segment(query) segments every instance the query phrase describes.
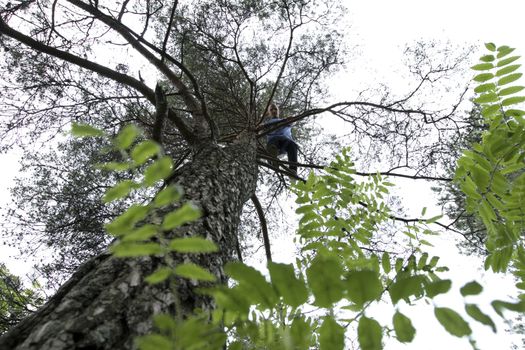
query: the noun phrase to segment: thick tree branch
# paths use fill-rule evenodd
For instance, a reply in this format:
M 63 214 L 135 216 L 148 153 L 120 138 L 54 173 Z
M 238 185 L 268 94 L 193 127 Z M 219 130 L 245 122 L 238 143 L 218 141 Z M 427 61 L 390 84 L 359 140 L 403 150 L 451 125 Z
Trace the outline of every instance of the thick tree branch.
M 260 222 L 262 234 L 265 250 L 267 261 L 270 262 L 272 261 L 271 252 L 271 247 L 269 237 L 266 220 L 265 218 L 263 209 L 260 202 L 257 197 L 254 193 L 251 198 L 252 201 L 255 207 Z

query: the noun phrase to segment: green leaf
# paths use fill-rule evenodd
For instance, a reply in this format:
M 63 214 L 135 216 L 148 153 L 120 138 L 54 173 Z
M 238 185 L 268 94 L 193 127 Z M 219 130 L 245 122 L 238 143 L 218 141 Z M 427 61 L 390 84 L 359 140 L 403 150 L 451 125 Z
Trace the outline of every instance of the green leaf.
M 384 271 L 386 275 L 387 274 L 391 271 L 391 266 L 390 257 L 388 253 L 386 252 L 384 252 L 382 256 L 381 262 Z
M 495 57 L 492 55 L 487 55 L 483 56 L 479 59 L 483 62 L 491 62 L 495 60 Z
M 117 236 L 126 234 L 130 232 L 135 224 L 146 217 L 149 212 L 150 208 L 148 205 L 142 205 L 134 204 L 122 214 L 116 218 L 111 222 L 105 225 L 106 230 L 110 233 Z
M 472 70 L 479 70 L 477 71 L 489 70 L 495 67 L 494 66 L 492 63 L 482 63 L 471 67 Z
M 272 283 L 282 297 L 285 303 L 295 308 L 305 303 L 308 298 L 308 292 L 304 280 L 296 278 L 293 265 L 289 264 L 282 264 L 269 262 L 268 267 Z
M 489 80 L 493 78 L 494 76 L 494 74 L 490 73 L 482 73 L 478 75 L 477 75 L 472 79 L 475 81 L 480 82 L 484 82 Z
M 154 201 L 155 207 L 161 207 L 169 205 L 176 202 L 182 197 L 183 191 L 181 187 L 177 185 L 169 185 L 158 193 L 155 197 Z
M 479 322 L 492 328 L 493 332 L 496 333 L 496 327 L 494 323 L 489 316 L 488 316 L 481 311 L 477 305 L 473 304 L 466 304 L 465 307 L 467 314 L 475 320 Z
M 101 130 L 93 127 L 87 124 L 81 123 L 77 123 L 73 122 L 72 125 L 71 134 L 75 137 L 81 138 L 82 137 L 90 137 L 103 136 L 105 133 Z
M 153 320 L 155 327 L 156 327 L 160 330 L 166 332 L 171 332 L 175 331 L 177 327 L 177 323 L 176 321 L 171 315 L 167 314 L 157 314 L 153 316 Z
M 382 328 L 376 320 L 372 319 L 362 316 L 359 321 L 358 328 L 358 339 L 361 349 L 362 350 L 382 350 Z
M 471 282 L 467 283 L 460 289 L 460 291 L 461 295 L 465 297 L 465 296 L 472 295 L 477 295 L 481 293 L 483 289 L 483 288 L 478 282 L 474 281 Z
M 477 93 L 483 93 L 491 91 L 493 91 L 496 89 L 496 85 L 493 83 L 484 83 L 486 84 L 482 84 L 476 87 L 474 90 Z
M 270 283 L 268 283 L 262 274 L 254 268 L 239 262 L 230 262 L 225 265 L 225 271 L 228 275 L 239 283 L 239 287 L 245 291 L 255 303 L 260 303 L 269 308 L 273 307 L 278 302 L 278 297 Z
M 521 301 L 516 303 L 506 302 L 499 300 L 494 300 L 491 304 L 496 312 L 497 313 L 502 317 L 503 317 L 503 311 L 504 309 L 516 312 L 523 313 L 525 312 L 525 301 Z
M 501 104 L 503 106 L 507 106 L 520 103 L 525 101 L 525 96 L 514 96 L 516 97 L 511 97 L 503 100 Z
M 162 227 L 165 230 L 171 230 L 184 224 L 190 222 L 194 221 L 200 218 L 202 214 L 201 213 L 200 209 L 191 203 L 185 203 L 182 207 L 171 212 L 166 215 L 163 222 Z
M 177 275 L 184 278 L 196 280 L 212 282 L 216 280 L 215 276 L 205 269 L 193 263 L 187 263 L 183 264 L 180 264 L 175 267 L 174 272 Z
M 156 284 L 160 283 L 164 281 L 169 277 L 170 277 L 174 270 L 168 267 L 162 267 L 160 268 L 159 268 L 154 272 L 145 278 L 145 281 L 150 284 Z
M 498 48 L 498 53 L 496 57 L 498 58 L 498 59 L 503 57 L 511 53 L 516 49 L 512 48 L 511 48 L 507 46 L 502 46 Z
M 423 292 L 422 284 L 424 280 L 423 276 L 415 275 L 417 276 L 410 276 L 405 278 L 397 279 L 390 287 L 388 291 L 392 300 L 393 304 L 396 304 L 399 300 L 403 299 L 407 299 L 413 295 L 420 296 Z
M 123 150 L 128 149 L 132 144 L 140 133 L 140 131 L 135 125 L 131 124 L 127 125 L 119 132 L 114 141 L 115 145 L 118 149 Z
M 414 338 L 416 331 L 412 324 L 411 320 L 409 318 L 398 311 L 397 310 L 393 317 L 393 322 L 394 328 L 398 341 L 405 343 L 411 342 Z
M 490 51 L 494 52 L 496 49 L 496 48 L 495 44 L 490 42 L 491 43 L 485 43 L 485 47 Z
M 451 286 L 451 281 L 449 280 L 438 280 L 440 281 L 431 282 L 427 284 L 426 284 L 425 288 L 428 297 L 433 298 L 438 295 L 446 293 L 450 290 Z
M 498 101 L 498 99 L 499 99 L 497 94 L 493 92 L 489 93 L 487 93 L 480 96 L 474 100 L 474 102 L 479 104 L 486 103 L 490 103 Z
M 172 240 L 169 245 L 170 249 L 180 253 L 208 253 L 217 252 L 218 248 L 216 244 L 210 240 L 204 238 L 198 237 L 188 237 L 186 238 L 176 238 Z
M 497 77 L 511 73 L 519 68 L 521 65 L 517 64 L 519 65 L 512 65 L 505 67 L 501 69 L 496 72 L 496 76 L 499 76 Z
M 519 56 L 512 56 L 499 61 L 497 64 L 497 67 L 501 67 L 511 63 L 519 59 L 521 57 Z
M 133 148 L 131 152 L 131 157 L 135 163 L 135 164 L 140 165 L 144 163 L 149 159 L 160 152 L 161 150 L 160 146 L 154 141 L 150 140 L 147 140 L 140 143 Z
M 352 271 L 347 278 L 347 297 L 353 302 L 358 305 L 362 305 L 366 302 L 379 299 L 383 291 L 383 286 L 379 279 L 377 272 L 373 271 L 361 270 L 363 271 Z
M 117 257 L 135 257 L 146 256 L 157 255 L 163 252 L 162 247 L 157 243 L 150 242 L 144 243 L 125 242 L 121 242 L 116 245 L 112 246 L 110 250 Z
M 331 307 L 333 303 L 338 302 L 343 296 L 343 283 L 341 277 L 343 270 L 338 259 L 332 256 L 326 256 L 319 253 L 313 260 L 306 272 L 308 280 L 308 283 L 315 297 L 315 305 L 322 307 Z
M 130 180 L 123 180 L 111 188 L 106 191 L 102 199 L 104 203 L 108 203 L 115 200 L 120 199 L 128 195 L 132 189 L 139 187 L 134 181 Z
M 163 336 L 159 334 L 149 334 L 151 335 L 141 336 L 136 339 L 139 350 L 173 350 L 172 342 L 170 338 Z
M 157 181 L 162 180 L 166 178 L 171 174 L 173 166 L 172 160 L 170 156 L 165 156 L 155 161 L 149 166 L 145 169 L 144 176 L 144 183 L 148 186 L 154 185 Z
M 138 228 L 127 233 L 121 238 L 123 242 L 140 241 L 146 240 L 154 236 L 158 233 L 158 229 L 157 226 L 150 224 L 146 224 Z
M 443 307 L 436 307 L 434 311 L 436 318 L 445 329 L 449 333 L 455 336 L 460 337 L 466 336 L 471 334 L 472 332 L 469 326 L 458 313 L 449 308 Z
M 332 316 L 329 316 L 324 318 L 323 324 L 321 326 L 319 332 L 319 340 L 320 350 L 331 350 L 344 349 L 344 335 L 345 331 L 344 328 L 337 323 Z
M 108 162 L 106 163 L 102 163 L 95 166 L 98 170 L 99 169 L 110 171 L 124 171 L 130 169 L 132 165 L 131 163 Z
M 508 95 L 522 91 L 525 87 L 523 86 L 514 86 L 510 87 L 503 89 L 499 92 L 499 96 L 503 96 Z
M 513 82 L 519 79 L 524 74 L 520 73 L 514 73 L 501 78 L 498 80 L 497 85 L 500 86 Z

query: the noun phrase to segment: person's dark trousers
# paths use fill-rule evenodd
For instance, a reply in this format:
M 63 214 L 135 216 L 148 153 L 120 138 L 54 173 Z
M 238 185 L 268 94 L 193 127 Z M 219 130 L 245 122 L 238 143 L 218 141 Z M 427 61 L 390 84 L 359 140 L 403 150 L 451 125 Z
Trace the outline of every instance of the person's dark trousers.
M 280 154 L 286 151 L 288 158 L 289 162 L 297 163 L 297 158 L 298 148 L 295 142 L 287 138 L 275 138 L 268 144 L 276 146 L 279 150 Z M 297 165 L 290 165 L 290 169 L 293 173 L 297 173 Z

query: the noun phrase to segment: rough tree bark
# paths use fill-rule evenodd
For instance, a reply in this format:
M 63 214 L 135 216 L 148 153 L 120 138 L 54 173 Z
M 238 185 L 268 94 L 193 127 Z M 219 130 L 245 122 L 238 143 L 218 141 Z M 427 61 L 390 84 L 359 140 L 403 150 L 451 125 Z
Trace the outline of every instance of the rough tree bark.
M 118 259 L 106 253 L 84 264 L 40 310 L 23 321 L 0 339 L 0 349 L 62 350 L 83 349 L 134 349 L 133 339 L 152 330 L 152 315 L 160 313 L 177 313 L 187 314 L 197 306 L 208 310 L 211 306 L 209 300 L 195 293 L 195 286 L 181 279 L 177 284 L 181 310 L 176 310 L 175 300 L 168 284 L 148 285 L 143 278 L 152 273 L 160 263 L 160 259 L 153 257 L 134 259 Z M 243 204 L 255 191 L 257 175 L 255 152 L 255 136 L 251 135 L 224 149 L 210 142 L 203 145 L 194 155 L 193 159 L 181 169 L 171 181 L 180 184 L 185 192 L 183 202 L 190 200 L 202 208 L 203 214 L 201 219 L 178 229 L 177 234 L 205 236 L 218 244 L 220 253 L 201 255 L 198 262 L 224 281 L 223 264 L 234 256 L 237 237 L 237 228 Z

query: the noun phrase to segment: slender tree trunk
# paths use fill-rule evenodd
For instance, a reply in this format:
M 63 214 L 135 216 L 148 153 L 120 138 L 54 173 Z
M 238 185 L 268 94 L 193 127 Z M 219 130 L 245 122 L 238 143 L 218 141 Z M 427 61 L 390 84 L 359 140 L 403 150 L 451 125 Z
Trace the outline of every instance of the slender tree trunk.
M 151 316 L 160 313 L 190 313 L 196 306 L 210 309 L 210 301 L 196 294 L 190 281 L 178 281 L 178 305 L 168 284 L 148 285 L 143 278 L 155 270 L 161 262 L 159 258 L 120 259 L 104 253 L 81 266 L 78 270 L 43 307 L 0 338 L 0 349 L 68 350 L 77 349 L 134 349 L 133 339 L 152 330 Z M 184 201 L 190 200 L 202 208 L 204 215 L 201 219 L 178 229 L 177 234 L 204 236 L 216 242 L 221 249 L 219 253 L 200 256 L 198 262 L 224 281 L 223 264 L 234 256 L 237 239 L 237 229 L 243 204 L 255 191 L 257 172 L 254 141 L 250 140 L 224 148 L 208 144 L 196 152 L 192 161 L 183 167 L 171 181 L 181 184 L 185 192 Z

